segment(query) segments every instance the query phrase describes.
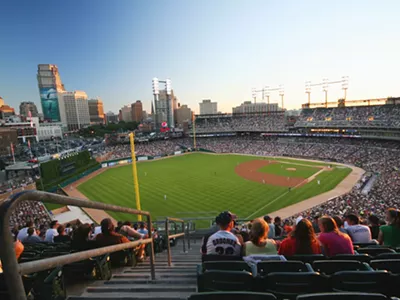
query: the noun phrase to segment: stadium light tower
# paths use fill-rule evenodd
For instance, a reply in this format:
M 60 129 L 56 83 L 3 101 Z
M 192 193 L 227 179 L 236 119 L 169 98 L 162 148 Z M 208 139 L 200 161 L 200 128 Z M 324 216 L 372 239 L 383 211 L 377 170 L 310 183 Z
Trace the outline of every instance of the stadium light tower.
M 328 78 L 323 78 L 323 83 L 322 88 L 325 94 L 325 107 L 329 106 L 328 105 L 328 94 L 329 82 Z
M 264 88 L 264 92 L 267 98 L 267 111 L 270 111 L 270 93 L 269 88 L 270 88 L 269 86 L 265 86 Z
M 279 96 L 281 96 L 282 110 L 284 110 L 284 87 L 283 85 L 279 85 Z
M 349 77 L 347 76 L 342 76 L 342 89 L 344 92 L 344 98 L 343 98 L 346 102 L 347 93 L 348 85 Z
M 254 103 L 256 103 L 256 97 L 257 95 L 256 88 L 252 88 L 252 98 L 254 99 Z
M 305 93 L 307 94 L 308 98 L 308 106 L 310 106 L 311 98 L 310 99 L 311 89 L 311 81 L 306 81 L 305 84 Z

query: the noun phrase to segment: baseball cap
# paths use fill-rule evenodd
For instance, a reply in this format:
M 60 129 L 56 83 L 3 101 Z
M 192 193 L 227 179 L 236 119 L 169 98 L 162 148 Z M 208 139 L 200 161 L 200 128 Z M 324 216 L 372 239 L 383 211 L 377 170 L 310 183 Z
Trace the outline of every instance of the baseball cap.
M 295 221 L 296 226 L 303 218 L 302 216 L 298 216 Z
M 225 212 L 221 212 L 216 218 L 216 224 L 224 226 L 228 225 L 230 222 L 236 219 L 236 215 L 228 211 L 223 211 Z

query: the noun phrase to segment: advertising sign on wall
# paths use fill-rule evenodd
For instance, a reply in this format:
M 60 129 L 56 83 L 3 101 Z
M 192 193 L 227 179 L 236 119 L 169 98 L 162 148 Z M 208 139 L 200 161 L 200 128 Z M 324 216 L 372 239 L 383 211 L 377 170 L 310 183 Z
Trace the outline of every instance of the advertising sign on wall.
M 59 105 L 57 92 L 55 88 L 42 88 L 40 89 L 40 93 L 42 108 L 45 121 L 46 120 L 52 121 L 55 122 L 60 122 L 60 120 Z
M 148 157 L 146 156 L 140 156 L 140 158 L 139 156 L 137 160 L 139 161 L 143 161 L 148 160 Z

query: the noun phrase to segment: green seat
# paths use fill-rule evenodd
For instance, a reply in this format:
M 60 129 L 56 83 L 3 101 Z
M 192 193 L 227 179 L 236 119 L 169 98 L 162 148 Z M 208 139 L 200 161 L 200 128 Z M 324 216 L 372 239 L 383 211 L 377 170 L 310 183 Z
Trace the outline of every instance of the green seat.
M 313 269 L 317 272 L 327 275 L 331 275 L 337 272 L 342 271 L 370 271 L 372 270 L 367 263 L 364 263 L 359 261 L 353 260 L 355 261 L 349 260 L 324 260 L 322 261 L 314 261 L 313 265 Z
M 301 295 L 297 297 L 297 300 L 389 300 L 386 296 L 382 294 L 372 293 L 347 292 L 338 292 L 336 293 L 321 293 L 311 294 Z
M 277 298 L 282 299 L 295 299 L 299 295 L 303 294 L 316 293 L 327 292 L 331 291 L 330 288 L 328 278 L 315 272 L 283 272 L 279 273 L 271 273 L 266 276 L 265 284 L 258 287 L 265 292 L 273 293 Z
M 393 274 L 400 274 L 400 259 L 380 259 L 378 260 L 373 260 L 370 262 L 370 266 L 375 270 L 385 270 Z
M 330 258 L 332 260 L 350 260 L 354 261 L 354 260 L 362 262 L 369 263 L 371 259 L 371 257 L 367 254 L 339 254 Z
M 380 254 L 393 253 L 396 251 L 390 248 L 382 247 L 368 247 L 366 248 L 360 248 L 356 251 L 360 254 L 367 254 L 370 256 L 375 257 Z
M 273 294 L 269 293 L 242 292 L 208 292 L 204 293 L 199 293 L 192 295 L 187 299 L 189 300 L 276 300 L 276 298 Z
M 209 262 L 205 262 L 201 265 L 203 266 L 203 271 L 208 270 L 215 270 L 234 271 L 246 271 L 252 273 L 254 273 L 254 269 L 245 262 L 243 261 L 207 261 Z
M 312 264 L 314 261 L 319 260 L 323 260 L 327 259 L 324 255 L 320 254 L 312 254 L 310 255 L 293 255 L 295 256 L 286 257 L 287 260 L 291 260 L 300 261 L 306 263 Z
M 311 265 L 307 263 L 303 263 L 302 261 L 263 261 L 257 263 L 257 275 L 263 277 L 270 273 L 279 272 L 313 272 Z
M 242 271 L 231 271 L 211 270 L 207 270 L 198 276 L 197 275 L 198 292 L 230 291 L 253 291 L 253 286 L 254 280 L 253 276 L 250 272 Z

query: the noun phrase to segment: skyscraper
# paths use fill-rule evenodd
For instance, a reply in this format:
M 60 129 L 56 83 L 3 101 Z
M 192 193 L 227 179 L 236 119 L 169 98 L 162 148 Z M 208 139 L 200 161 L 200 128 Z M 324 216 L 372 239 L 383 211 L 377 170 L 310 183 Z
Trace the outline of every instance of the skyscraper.
M 38 67 L 37 77 L 39 90 L 44 118 L 45 120 L 55 122 L 60 122 L 61 120 L 58 93 L 65 91 L 64 85 L 62 84 L 57 65 L 45 64 L 39 64 Z
M 131 105 L 131 107 L 132 121 L 137 122 L 141 122 L 143 119 L 143 106 L 141 101 L 139 100 L 136 101 L 136 102 Z
M 31 116 L 33 117 L 37 117 L 38 115 L 38 111 L 36 106 L 35 103 L 31 102 L 21 102 L 20 106 L 19 107 L 20 115 L 26 117 L 30 116 L 29 115 L 29 112 L 31 112 Z
M 76 91 L 72 92 L 64 92 L 58 93 L 58 97 L 60 110 L 60 114 L 62 123 L 67 125 L 69 130 L 77 130 L 82 128 L 90 124 L 89 105 L 88 106 L 87 94 L 83 91 Z
M 88 100 L 89 109 L 90 121 L 91 123 L 102 124 L 104 123 L 104 114 L 103 103 L 101 99 L 99 98 L 95 98 L 97 99 L 92 99 Z

